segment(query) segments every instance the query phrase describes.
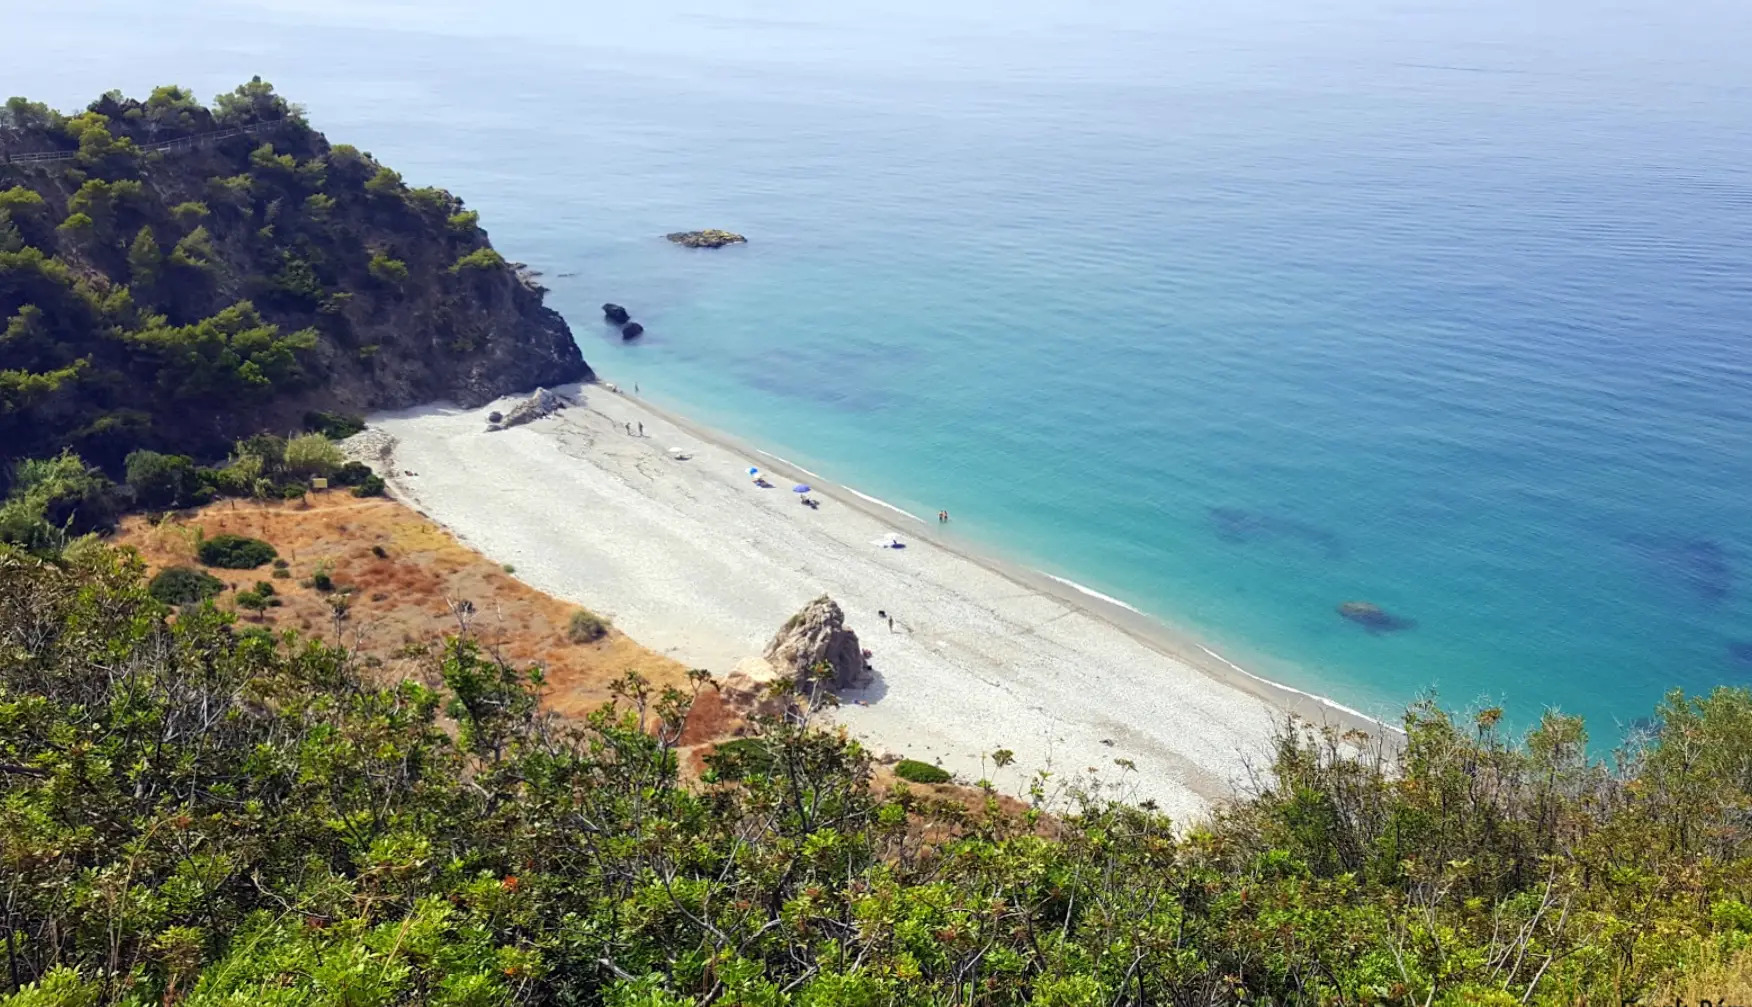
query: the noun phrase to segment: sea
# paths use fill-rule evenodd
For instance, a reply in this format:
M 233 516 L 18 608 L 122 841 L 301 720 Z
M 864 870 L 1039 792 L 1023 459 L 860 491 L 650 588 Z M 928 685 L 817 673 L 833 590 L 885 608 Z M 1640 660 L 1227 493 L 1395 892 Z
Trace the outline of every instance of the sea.
M 1553 709 L 1585 716 L 1602 751 L 1651 715 L 1668 690 L 1752 684 L 1752 59 L 1752 6 L 1738 0 L 1249 0 L 1207 5 L 1136 0 L 646 0 L 633 4 L 547 0 L 189 0 L 173 5 L 70 0 L 8 7 L 0 89 L 75 109 L 110 87 L 136 94 L 173 82 L 210 96 L 259 73 L 335 140 L 361 146 L 417 184 L 446 186 L 480 211 L 497 247 L 537 271 L 602 376 L 927 520 L 949 510 L 948 535 L 1124 601 L 1256 673 L 1384 717 L 1429 696 L 1459 711 L 1500 704 L 1519 729 Z M 743 232 L 749 243 L 708 252 L 669 245 L 664 233 L 707 226 Z M 625 304 L 648 331 L 629 343 L 600 320 L 603 301 Z M 1337 612 L 1354 600 L 1380 606 L 1387 625 L 1366 628 Z

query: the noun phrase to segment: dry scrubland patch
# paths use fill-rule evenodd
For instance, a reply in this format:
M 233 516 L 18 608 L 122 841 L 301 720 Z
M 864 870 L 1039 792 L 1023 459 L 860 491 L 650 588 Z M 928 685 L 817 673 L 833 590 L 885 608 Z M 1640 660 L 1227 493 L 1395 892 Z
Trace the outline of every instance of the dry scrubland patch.
M 458 631 L 458 609 L 466 602 L 469 627 L 485 643 L 518 664 L 540 662 L 547 670 L 546 702 L 558 713 L 583 716 L 609 698 L 608 684 L 632 669 L 658 685 L 683 685 L 686 668 L 615 631 L 607 618 L 589 612 L 590 630 L 574 632 L 580 610 L 530 588 L 414 511 L 389 499 L 358 499 L 343 491 L 312 494 L 307 502 L 267 503 L 223 502 L 153 522 L 139 515 L 125 519 L 117 540 L 138 550 L 154 571 L 191 566 L 223 583 L 216 602 L 233 610 L 270 576 L 279 605 L 239 613 L 247 622 L 315 634 L 333 641 L 337 628 L 333 601 L 345 597 L 346 614 L 337 627 L 345 640 L 394 674 L 413 670 L 418 654 L 437 651 L 443 634 Z M 230 570 L 200 564 L 200 546 L 227 534 L 266 541 L 279 555 L 276 567 Z

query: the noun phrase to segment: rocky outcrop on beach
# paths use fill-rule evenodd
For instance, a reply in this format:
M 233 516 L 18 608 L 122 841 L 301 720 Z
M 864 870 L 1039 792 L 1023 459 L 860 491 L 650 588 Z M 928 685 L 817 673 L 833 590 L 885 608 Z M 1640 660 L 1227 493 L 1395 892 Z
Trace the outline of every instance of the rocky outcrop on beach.
M 747 239 L 742 235 L 719 229 L 706 229 L 697 231 L 675 232 L 666 235 L 667 240 L 691 248 L 717 248 L 736 243 L 746 243 Z
M 803 708 L 816 690 L 836 691 L 855 688 L 868 683 L 871 676 L 856 634 L 845 625 L 845 615 L 840 606 L 825 595 L 814 600 L 790 618 L 769 643 L 762 656 L 745 659 L 719 684 L 719 697 L 724 705 L 746 720 L 785 716 Z
M 535 393 L 505 414 L 500 422 L 501 428 L 508 428 L 528 423 L 562 409 L 566 404 L 565 400 L 553 391 L 540 387 Z
M 782 682 L 795 682 L 784 671 L 760 657 L 749 657 L 738 663 L 718 685 L 716 692 L 717 700 L 740 721 L 751 723 L 763 719 L 784 717 L 798 703 L 799 697 L 794 690 L 774 687 Z
M 622 326 L 621 332 L 623 340 L 629 340 L 634 339 L 642 335 L 645 330 L 641 323 L 633 321 Z
M 602 308 L 605 318 L 610 322 L 616 325 L 625 325 L 630 319 L 630 315 L 626 307 L 610 302 L 604 304 Z
M 845 615 L 838 604 L 824 594 L 812 601 L 787 621 L 762 654 L 766 660 L 796 678 L 800 685 L 818 681 L 830 690 L 854 688 L 867 682 L 869 676 L 857 635 L 845 625 Z M 817 670 L 825 666 L 824 676 L 817 679 Z

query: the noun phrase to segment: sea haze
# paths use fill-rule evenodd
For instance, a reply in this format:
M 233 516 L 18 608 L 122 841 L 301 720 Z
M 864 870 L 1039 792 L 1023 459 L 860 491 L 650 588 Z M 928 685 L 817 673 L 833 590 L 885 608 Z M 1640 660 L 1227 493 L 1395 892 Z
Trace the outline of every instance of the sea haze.
M 167 9 L 77 0 L 15 11 L 1 87 L 70 108 L 107 89 L 185 83 L 207 95 L 261 72 L 335 138 L 368 149 L 418 184 L 444 184 L 481 211 L 500 250 L 541 270 L 590 359 L 604 375 L 914 512 L 952 511 L 954 534 L 1127 600 L 1263 674 L 1380 713 L 1433 689 L 1448 703 L 1503 702 L 1522 726 L 1550 704 L 1589 716 L 1596 741 L 1608 741 L 1670 688 L 1752 682 L 1752 9 L 1740 2 L 1247 1 L 1231 4 L 1030 2 L 766 3 L 190 3 Z M 669 247 L 658 235 L 695 226 L 733 228 L 751 243 L 710 253 Z M 628 304 L 649 334 L 627 346 L 597 320 L 603 300 Z M 1377 604 L 1407 625 L 1373 634 L 1335 609 L 1356 599 Z

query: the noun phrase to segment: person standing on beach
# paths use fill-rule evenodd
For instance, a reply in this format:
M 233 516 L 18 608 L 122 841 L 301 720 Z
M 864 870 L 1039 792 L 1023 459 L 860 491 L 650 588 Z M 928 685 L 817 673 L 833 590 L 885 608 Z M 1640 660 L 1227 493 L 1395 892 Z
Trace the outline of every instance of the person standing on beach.
M 628 436 L 632 436 L 632 431 L 631 422 L 625 424 L 626 428 L 626 432 Z
M 638 422 L 639 434 L 640 438 L 645 436 L 644 428 L 642 422 Z

